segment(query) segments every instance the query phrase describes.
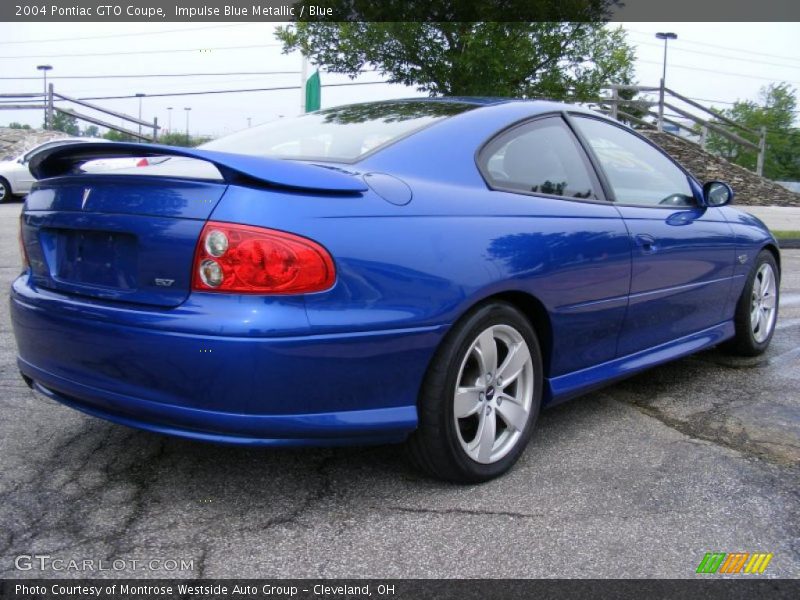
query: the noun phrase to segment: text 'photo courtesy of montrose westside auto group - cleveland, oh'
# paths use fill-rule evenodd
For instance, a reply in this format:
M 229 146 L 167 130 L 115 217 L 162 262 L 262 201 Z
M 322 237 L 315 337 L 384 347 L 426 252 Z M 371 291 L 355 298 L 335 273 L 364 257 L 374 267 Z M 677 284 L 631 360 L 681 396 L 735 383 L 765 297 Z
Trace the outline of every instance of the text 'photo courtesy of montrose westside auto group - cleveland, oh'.
M 800 598 L 800 46 L 800 4 L 776 0 L 674 0 L 417 0 L 389 1 L 15 0 L 0 4 L 0 580 L 2 599 L 453 599 L 581 598 L 714 600 Z

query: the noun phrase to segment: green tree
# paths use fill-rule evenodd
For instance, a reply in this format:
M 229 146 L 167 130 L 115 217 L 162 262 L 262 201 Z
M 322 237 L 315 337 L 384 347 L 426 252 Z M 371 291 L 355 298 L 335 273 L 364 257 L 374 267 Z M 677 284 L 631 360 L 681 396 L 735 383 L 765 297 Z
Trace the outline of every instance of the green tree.
M 114 130 L 110 130 L 105 132 L 102 137 L 109 140 L 120 142 L 126 142 L 137 141 L 133 137 L 123 133 Z
M 159 137 L 158 144 L 187 147 L 195 147 L 208 141 L 211 138 L 204 136 L 188 136 L 184 133 L 174 132 L 170 132 Z
M 203 136 L 192 137 L 180 132 L 170 132 L 159 137 L 157 144 L 186 147 L 195 147 L 210 140 L 210 138 Z M 123 133 L 116 131 L 110 130 L 101 137 L 114 141 L 123 142 L 138 142 L 143 141 Z
M 299 50 L 320 67 L 355 78 L 363 69 L 373 67 L 391 82 L 412 85 L 432 95 L 450 95 L 538 97 L 577 101 L 597 99 L 601 86 L 611 83 L 630 84 L 633 80 L 634 51 L 627 43 L 622 28 L 610 28 L 601 22 L 448 22 L 298 22 L 276 29 L 276 36 L 283 44 L 284 52 Z M 411 2 L 415 5 L 437 3 L 433 0 L 427 3 Z
M 56 131 L 60 131 L 72 136 L 80 136 L 80 129 L 76 117 L 70 114 L 58 111 L 54 111 L 52 122 L 50 125 L 50 129 Z
M 8 125 L 8 128 L 13 129 L 30 130 L 31 126 L 27 124 L 22 124 L 18 122 L 13 122 Z
M 99 128 L 94 125 L 90 125 L 83 129 L 81 135 L 84 137 L 90 137 L 95 138 L 100 136 Z
M 766 141 L 767 147 L 764 164 L 764 177 L 776 180 L 800 180 L 800 129 L 794 126 L 797 108 L 796 91 L 786 82 L 778 84 L 771 84 L 761 89 L 758 102 L 750 101 L 737 101 L 731 108 L 716 111 L 745 128 L 754 131 L 760 131 L 761 127 L 765 127 L 767 131 Z M 755 169 L 757 160 L 757 152 L 739 145 L 717 134 L 709 133 L 708 149 L 731 161 L 750 169 Z M 754 142 L 758 141 L 754 136 L 743 133 L 740 129 L 725 125 L 725 128 Z

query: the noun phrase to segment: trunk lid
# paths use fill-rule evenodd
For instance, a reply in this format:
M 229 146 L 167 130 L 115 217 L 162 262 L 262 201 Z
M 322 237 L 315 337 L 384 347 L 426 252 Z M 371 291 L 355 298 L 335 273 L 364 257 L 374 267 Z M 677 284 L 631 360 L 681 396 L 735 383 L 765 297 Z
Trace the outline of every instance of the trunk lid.
M 226 190 L 227 184 L 135 176 L 81 176 L 41 182 L 29 196 L 22 217 L 22 237 L 30 261 L 32 283 L 40 288 L 105 300 L 169 307 L 180 305 L 190 293 L 194 251 L 203 225 Z
M 31 267 L 31 281 L 37 287 L 98 299 L 166 307 L 179 306 L 190 294 L 194 252 L 204 225 L 230 184 L 259 189 L 263 194 L 275 190 L 352 195 L 369 190 L 359 174 L 317 165 L 260 157 L 150 144 L 109 143 L 82 143 L 64 145 L 37 153 L 30 161 L 31 172 L 40 180 L 27 198 L 21 224 L 21 234 Z M 158 165 L 106 171 L 97 161 L 159 156 Z

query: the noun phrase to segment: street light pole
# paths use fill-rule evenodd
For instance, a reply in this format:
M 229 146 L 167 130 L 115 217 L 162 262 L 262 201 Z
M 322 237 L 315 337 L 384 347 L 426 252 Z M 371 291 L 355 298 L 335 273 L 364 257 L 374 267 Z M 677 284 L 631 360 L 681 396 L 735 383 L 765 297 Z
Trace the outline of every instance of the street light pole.
M 168 132 L 171 133 L 171 116 L 173 108 L 174 107 L 167 107 L 168 115 Z
M 186 131 L 187 145 L 189 142 L 189 112 L 191 109 L 191 107 L 183 107 L 186 112 Z
M 44 109 L 44 120 L 43 122 L 45 130 L 49 129 L 50 123 L 48 123 L 48 95 L 47 76 L 47 72 L 53 68 L 51 65 L 38 65 L 37 70 L 43 71 L 44 91 L 43 101 Z
M 658 132 L 663 131 L 663 119 L 665 95 L 665 88 L 667 57 L 667 51 L 668 41 L 677 39 L 677 34 L 672 32 L 656 32 L 656 39 L 664 39 L 664 45 L 663 66 L 662 77 L 660 83 L 659 105 L 658 128 Z
M 138 116 L 140 122 L 142 119 L 142 98 L 146 95 L 143 93 L 136 93 L 135 95 L 138 99 Z M 138 130 L 139 135 L 141 140 L 142 128 L 141 123 L 139 123 Z

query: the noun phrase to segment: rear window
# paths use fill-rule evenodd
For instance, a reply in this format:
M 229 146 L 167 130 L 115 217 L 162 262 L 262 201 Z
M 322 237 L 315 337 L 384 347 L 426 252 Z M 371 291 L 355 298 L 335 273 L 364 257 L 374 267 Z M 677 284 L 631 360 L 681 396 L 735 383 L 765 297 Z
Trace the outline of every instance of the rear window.
M 201 148 L 210 150 L 268 157 L 339 162 L 353 162 L 370 152 L 393 142 L 433 123 L 474 108 L 471 104 L 459 102 L 425 101 L 395 101 L 349 105 L 320 111 L 292 118 L 281 119 L 241 131 L 205 144 Z

